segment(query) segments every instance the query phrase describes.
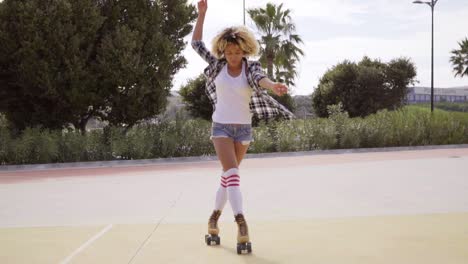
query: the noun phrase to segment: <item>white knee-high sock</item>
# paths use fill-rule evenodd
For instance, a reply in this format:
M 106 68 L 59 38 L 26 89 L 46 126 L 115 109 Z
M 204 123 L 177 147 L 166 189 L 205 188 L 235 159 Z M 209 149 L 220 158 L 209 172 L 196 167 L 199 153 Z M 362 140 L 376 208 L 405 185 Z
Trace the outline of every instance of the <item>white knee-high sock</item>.
M 224 177 L 224 175 L 222 175 L 221 178 L 221 182 L 216 194 L 215 205 L 215 206 L 214 210 L 218 210 L 222 211 L 224 207 L 227 202 L 228 198 L 228 196 L 226 188 L 227 187 L 226 184 Z
M 229 201 L 231 205 L 234 215 L 241 214 L 243 214 L 242 195 L 240 189 L 240 179 L 239 172 L 237 168 L 233 168 L 228 170 L 223 175 L 225 179 L 227 192 Z

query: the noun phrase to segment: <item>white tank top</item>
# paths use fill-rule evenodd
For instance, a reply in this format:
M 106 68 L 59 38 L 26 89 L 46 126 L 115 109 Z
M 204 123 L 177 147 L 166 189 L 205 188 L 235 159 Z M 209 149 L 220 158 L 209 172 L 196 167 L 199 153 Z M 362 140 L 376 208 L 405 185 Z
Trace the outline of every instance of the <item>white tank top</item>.
M 214 113 L 213 113 L 212 118 L 214 122 L 226 124 L 251 124 L 251 120 L 252 116 L 249 105 L 252 95 L 252 91 L 248 83 L 245 71 L 245 64 L 243 61 L 241 74 L 237 77 L 233 77 L 229 74 L 227 69 L 228 65 L 226 64 L 215 79 L 217 101 Z

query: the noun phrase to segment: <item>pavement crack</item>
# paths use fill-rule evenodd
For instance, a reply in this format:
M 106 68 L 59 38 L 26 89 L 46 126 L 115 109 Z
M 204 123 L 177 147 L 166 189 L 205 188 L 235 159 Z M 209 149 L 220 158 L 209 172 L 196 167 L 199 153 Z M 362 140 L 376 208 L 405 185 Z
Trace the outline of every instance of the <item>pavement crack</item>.
M 173 200 L 173 201 L 171 205 L 168 209 L 166 213 L 157 223 L 153 229 L 147 237 L 142 243 L 136 251 L 128 263 L 129 264 L 131 264 L 138 255 L 143 248 L 147 245 L 149 241 L 160 225 L 165 219 L 169 214 L 174 207 L 175 207 L 177 203 L 180 199 L 182 195 L 182 192 L 180 192 L 177 198 Z

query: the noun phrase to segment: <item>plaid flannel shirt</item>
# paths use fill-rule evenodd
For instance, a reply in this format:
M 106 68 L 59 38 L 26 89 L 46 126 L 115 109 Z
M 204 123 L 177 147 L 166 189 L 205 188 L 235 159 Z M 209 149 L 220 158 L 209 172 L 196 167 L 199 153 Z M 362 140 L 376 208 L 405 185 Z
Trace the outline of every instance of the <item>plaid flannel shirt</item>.
M 253 91 L 251 98 L 250 105 L 249 103 L 251 113 L 255 115 L 260 119 L 269 119 L 280 115 L 289 120 L 293 119 L 295 116 L 285 107 L 269 95 L 265 89 L 260 88 L 259 81 L 266 77 L 259 62 L 255 61 L 249 61 L 245 58 L 243 59 L 247 64 L 247 79 L 249 85 Z M 215 81 L 216 78 L 220 72 L 227 63 L 226 59 L 221 59 L 219 60 L 210 53 L 202 40 L 198 40 L 191 43 L 194 50 L 210 65 L 204 69 L 204 75 L 208 78 L 205 87 L 205 91 L 212 104 L 214 110 L 215 110 L 217 99 Z

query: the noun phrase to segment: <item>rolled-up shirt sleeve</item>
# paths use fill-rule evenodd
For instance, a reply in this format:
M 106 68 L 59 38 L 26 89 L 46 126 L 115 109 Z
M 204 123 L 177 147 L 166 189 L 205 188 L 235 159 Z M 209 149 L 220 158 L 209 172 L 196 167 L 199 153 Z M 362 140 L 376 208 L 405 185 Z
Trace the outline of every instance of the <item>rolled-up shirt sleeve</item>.
M 253 62 L 252 65 L 252 76 L 254 81 L 257 86 L 257 87 L 261 88 L 260 83 L 259 85 L 260 80 L 267 77 L 267 76 L 264 72 L 262 68 L 260 63 L 258 62 Z
M 191 44 L 193 48 L 207 63 L 212 64 L 216 62 L 217 60 L 206 47 L 203 41 L 201 40 L 195 40 L 191 42 Z

